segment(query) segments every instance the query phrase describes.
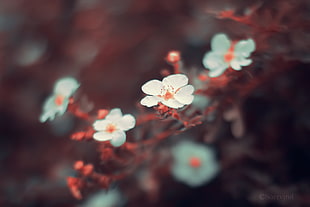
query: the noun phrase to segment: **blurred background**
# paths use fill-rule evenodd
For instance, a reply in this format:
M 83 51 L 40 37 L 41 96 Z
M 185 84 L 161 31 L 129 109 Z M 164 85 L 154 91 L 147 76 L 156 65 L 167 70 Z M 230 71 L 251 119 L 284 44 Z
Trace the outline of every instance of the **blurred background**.
M 159 183 L 159 194 L 156 199 L 148 199 L 140 188 L 131 183 L 132 189 L 124 187 L 125 206 L 291 206 L 309 206 L 309 195 L 310 155 L 309 150 L 310 110 L 309 105 L 310 49 L 310 2 L 306 0 L 255 0 L 251 1 L 233 0 L 158 0 L 154 1 L 136 0 L 0 0 L 0 206 L 23 206 L 27 207 L 46 206 L 82 206 L 87 198 L 79 202 L 71 195 L 66 183 L 66 177 L 75 175 L 72 166 L 75 160 L 85 160 L 91 163 L 96 161 L 95 143 L 70 141 L 70 134 L 85 127 L 81 121 L 68 114 L 51 122 L 41 124 L 39 119 L 44 101 L 51 94 L 55 80 L 65 76 L 75 77 L 81 84 L 79 92 L 87 110 L 119 107 L 126 113 L 137 113 L 137 104 L 143 95 L 140 88 L 143 83 L 154 78 L 161 79 L 161 69 L 172 69 L 163 59 L 171 49 L 181 51 L 185 71 L 203 71 L 202 57 L 210 48 L 210 40 L 214 34 L 221 32 L 228 34 L 232 39 L 255 38 L 258 50 L 254 54 L 249 76 L 256 84 L 240 100 L 235 99 L 229 107 L 236 114 L 235 119 L 225 119 L 225 110 L 218 111 L 219 121 L 212 125 L 216 130 L 212 131 L 219 161 L 225 167 L 211 183 L 198 188 L 192 188 L 177 182 L 168 174 Z M 250 25 L 228 19 L 218 18 L 216 14 L 225 10 L 234 10 L 237 16 L 245 16 L 255 11 Z M 191 135 L 200 141 L 211 134 L 204 133 L 205 124 L 191 130 Z M 234 97 L 244 85 L 235 82 L 239 87 L 223 88 L 222 97 Z M 245 130 L 241 138 L 232 133 L 231 126 L 237 121 Z M 292 199 L 260 199 L 261 192 L 267 195 L 293 195 Z

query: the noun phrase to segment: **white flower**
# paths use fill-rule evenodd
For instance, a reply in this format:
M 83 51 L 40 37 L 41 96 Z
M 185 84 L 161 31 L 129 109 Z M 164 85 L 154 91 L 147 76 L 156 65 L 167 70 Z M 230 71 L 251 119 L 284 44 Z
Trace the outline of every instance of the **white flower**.
M 59 79 L 55 84 L 54 88 L 53 93 L 52 95 L 48 97 L 43 106 L 43 111 L 40 117 L 40 122 L 44 122 L 49 119 L 53 120 L 57 114 L 60 115 L 64 114 L 66 110 L 69 103 L 69 99 L 73 94 L 79 87 L 80 85 L 75 79 L 70 77 L 66 77 L 66 78 Z
M 218 163 L 215 161 L 214 151 L 210 148 L 201 144 L 197 144 L 189 141 L 182 141 L 176 146 L 172 150 L 172 154 L 174 158 L 174 162 L 172 168 L 172 173 L 176 179 L 187 184 L 192 187 L 200 186 L 209 181 L 218 173 L 219 169 Z
M 141 100 L 140 103 L 145 106 L 150 107 L 157 105 L 160 102 L 165 105 L 171 108 L 175 108 L 175 109 L 183 107 L 185 105 L 191 104 L 194 98 L 192 94 L 194 92 L 194 88 L 192 85 L 188 85 L 188 79 L 186 75 L 180 74 L 175 74 L 165 77 L 162 81 L 156 80 L 151 80 L 145 83 L 142 87 L 142 91 L 148 95 Z
M 135 126 L 135 118 L 131 115 L 126 113 L 123 117 L 121 110 L 119 108 L 115 108 L 110 111 L 110 112 L 105 118 L 105 119 L 95 121 L 93 125 L 94 129 L 99 132 L 94 133 L 93 138 L 98 141 L 105 141 L 110 140 L 110 142 L 113 146 L 118 147 L 122 145 L 126 140 L 126 136 L 125 131 L 127 131 Z
M 211 77 L 219 77 L 229 66 L 235 70 L 241 70 L 241 66 L 247 66 L 251 64 L 253 60 L 247 59 L 250 55 L 255 49 L 255 42 L 251 39 L 246 40 L 242 40 L 236 43 L 232 43 L 225 34 L 220 33 L 214 36 L 211 41 L 211 49 L 213 50 L 205 54 L 203 58 L 203 65 L 210 70 L 209 75 Z

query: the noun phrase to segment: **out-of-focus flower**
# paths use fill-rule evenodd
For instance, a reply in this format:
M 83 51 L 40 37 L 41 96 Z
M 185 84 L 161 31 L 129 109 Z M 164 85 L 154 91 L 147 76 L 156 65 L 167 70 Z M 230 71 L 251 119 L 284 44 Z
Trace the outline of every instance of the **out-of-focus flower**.
M 34 64 L 40 60 L 46 51 L 47 47 L 47 43 L 46 41 L 42 39 L 37 39 L 39 40 L 28 40 L 20 45 L 14 58 L 17 64 L 21 66 L 28 66 Z
M 205 54 L 203 58 L 203 62 L 204 66 L 210 70 L 209 75 L 211 77 L 219 77 L 229 66 L 235 70 L 241 70 L 241 66 L 247 66 L 252 63 L 252 59 L 247 59 L 250 55 L 255 49 L 255 43 L 252 39 L 242 40 L 236 43 L 230 41 L 228 37 L 224 34 L 221 33 L 214 36 L 211 41 L 211 49 L 213 50 Z
M 89 198 L 81 207 L 116 207 L 121 205 L 122 198 L 120 192 L 114 189 L 113 190 L 105 191 L 104 190 L 100 191 L 94 195 Z
M 216 175 L 219 170 L 218 162 L 215 159 L 214 151 L 208 147 L 201 144 L 197 144 L 189 141 L 183 141 L 176 145 L 172 150 L 174 161 L 172 168 L 172 173 L 176 179 L 187 184 L 192 187 L 200 186 L 209 181 Z
M 181 56 L 179 51 L 170 51 L 167 56 L 166 59 L 168 63 L 174 64 L 180 61 L 181 60 Z
M 110 142 L 113 146 L 118 147 L 122 145 L 126 140 L 126 136 L 125 131 L 127 131 L 135 126 L 135 118 L 131 115 L 126 113 L 123 117 L 121 110 L 119 108 L 115 108 L 110 111 L 110 112 L 105 118 L 105 119 L 95 121 L 93 125 L 94 129 L 99 132 L 94 133 L 93 138 L 98 141 L 105 141 L 110 140 Z
M 151 80 L 145 83 L 142 87 L 142 91 L 148 95 L 141 100 L 140 103 L 145 106 L 150 107 L 157 105 L 160 102 L 165 105 L 171 108 L 175 108 L 176 109 L 192 103 L 194 96 L 191 94 L 194 92 L 194 88 L 192 85 L 188 85 L 188 79 L 186 75 L 182 74 L 175 74 L 165 77 L 162 81 L 156 80 Z
M 74 78 L 70 77 L 66 77 L 58 80 L 55 85 L 54 88 L 53 94 L 49 97 L 48 97 L 43 106 L 43 111 L 40 117 L 40 122 L 44 122 L 49 119 L 53 120 L 57 114 L 62 116 L 65 112 L 67 108 L 69 103 L 69 99 L 73 94 L 79 87 L 80 85 Z
M 206 108 L 210 103 L 210 99 L 206 96 L 200 95 L 198 94 L 194 96 L 194 99 L 192 105 L 202 111 L 206 109 Z

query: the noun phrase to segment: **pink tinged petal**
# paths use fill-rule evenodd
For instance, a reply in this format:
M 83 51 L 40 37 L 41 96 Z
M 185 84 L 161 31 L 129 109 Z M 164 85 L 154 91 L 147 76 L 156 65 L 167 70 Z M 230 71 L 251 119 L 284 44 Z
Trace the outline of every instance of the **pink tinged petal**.
M 120 109 L 118 108 L 114 108 L 114 110 L 113 108 L 105 118 L 106 120 L 115 121 L 116 121 L 122 118 L 122 113 Z
M 219 33 L 214 36 L 211 41 L 211 47 L 212 51 L 224 53 L 230 48 L 231 44 L 231 42 L 227 36 L 228 35 L 222 34 L 224 33 Z
M 123 116 L 117 124 L 117 125 L 121 130 L 126 131 L 133 128 L 134 127 L 136 122 L 135 118 L 131 115 L 129 114 L 127 114 Z
M 165 105 L 171 108 L 175 108 L 176 109 L 180 108 L 184 106 L 185 105 L 181 103 L 174 99 L 170 99 L 166 101 L 167 100 L 164 100 L 160 101 Z
M 104 141 L 111 140 L 112 138 L 112 134 L 110 133 L 104 132 L 106 131 L 100 131 L 102 132 L 97 132 L 93 134 L 93 138 L 98 141 Z
M 147 82 L 142 86 L 142 90 L 145 94 L 152 95 L 159 95 L 161 92 L 162 87 L 163 89 L 163 85 L 161 81 L 157 80 L 151 80 Z
M 114 147 L 118 147 L 125 143 L 126 139 L 126 135 L 124 131 L 120 130 L 117 131 L 116 130 L 113 134 L 112 132 L 112 140 L 111 138 L 110 142 Z
M 150 107 L 157 105 L 159 101 L 159 100 L 160 99 L 155 96 L 147 96 L 143 98 L 140 102 L 140 104 L 145 106 Z
M 111 121 L 107 120 L 98 120 L 93 123 L 93 128 L 98 131 L 102 131 L 106 130 L 107 125 L 111 124 Z
M 250 54 L 251 53 L 255 50 L 255 41 L 254 43 L 253 39 L 249 39 L 247 40 L 243 40 L 238 42 L 235 46 L 234 51 L 236 54 L 237 55 L 241 55 L 245 57 L 248 57 Z
M 188 79 L 186 75 L 182 74 L 172 74 L 174 75 L 170 75 L 164 78 L 162 82 L 163 82 L 164 85 L 171 86 L 176 90 L 179 88 L 188 84 Z
M 210 52 L 206 54 L 203 59 L 203 65 L 207 68 L 211 70 L 225 70 L 229 65 L 224 60 L 224 56 L 213 52 Z

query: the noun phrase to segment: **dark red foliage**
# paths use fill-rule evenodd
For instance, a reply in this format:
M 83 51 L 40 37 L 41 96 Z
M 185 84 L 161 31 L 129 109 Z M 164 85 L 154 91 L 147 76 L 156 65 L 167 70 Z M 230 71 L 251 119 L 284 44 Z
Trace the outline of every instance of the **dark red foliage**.
M 0 17 L 0 206 L 16 206 L 31 207 L 35 206 L 72 207 L 81 205 L 97 191 L 117 188 L 122 193 L 124 206 L 183 206 L 309 206 L 310 158 L 309 150 L 310 118 L 309 85 L 310 49 L 310 4 L 308 0 L 256 0 L 252 1 L 172 0 L 147 1 L 143 0 L 117 0 L 113 1 L 95 0 L 67 0 L 28 0 L 24 1 L 1 1 Z M 173 162 L 171 148 L 183 138 L 214 147 L 221 170 L 214 180 L 198 188 L 191 188 L 173 179 L 170 168 Z M 203 107 L 194 103 L 181 109 L 173 109 L 161 104 L 151 108 L 143 107 L 139 102 L 143 96 L 141 87 L 147 80 L 158 79 L 176 73 L 185 73 L 189 78 L 190 84 L 195 85 L 195 94 L 207 98 L 208 103 Z M 251 38 L 256 42 L 256 49 L 251 56 L 253 63 L 239 71 L 228 69 L 221 77 L 210 78 L 202 63 L 203 55 L 210 50 L 210 40 L 216 33 L 225 33 L 234 41 Z M 98 119 L 104 119 L 112 108 L 121 108 L 123 112 L 133 114 L 136 119 L 136 127 L 126 133 L 127 137 L 126 143 L 119 147 L 113 147 L 109 141 L 99 142 L 93 139 L 94 130 L 91 124 Z M 67 113 L 51 122 L 41 124 L 39 119 L 44 101 L 52 92 L 55 81 L 65 76 L 75 77 L 81 85 L 78 91 L 70 100 Z M 278 195 L 293 195 L 284 199 Z

